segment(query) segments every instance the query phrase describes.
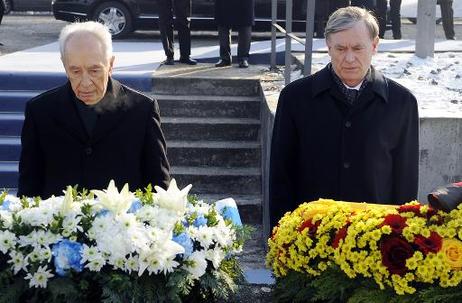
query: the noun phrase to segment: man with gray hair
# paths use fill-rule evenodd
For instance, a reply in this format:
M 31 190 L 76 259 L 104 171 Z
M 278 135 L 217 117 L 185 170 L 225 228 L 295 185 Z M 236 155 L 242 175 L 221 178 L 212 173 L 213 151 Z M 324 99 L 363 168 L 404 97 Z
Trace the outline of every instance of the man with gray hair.
M 29 101 L 26 106 L 24 123 L 21 138 L 22 147 L 19 166 L 18 196 L 38 196 L 45 198 L 55 195 L 60 195 L 67 185 L 79 185 L 79 189 L 101 189 L 106 187 L 112 178 L 119 187 L 128 182 L 132 190 L 142 188 L 150 184 L 166 187 L 170 179 L 165 140 L 161 129 L 159 109 L 156 101 L 123 85 L 111 77 L 115 58 L 112 52 L 111 36 L 106 27 L 96 22 L 85 22 L 67 25 L 61 32 L 59 39 L 61 57 L 68 80 L 64 85 L 43 93 Z
M 393 204 L 401 204 L 416 199 L 418 186 L 419 119 L 416 99 L 408 89 L 385 77 L 371 66 L 372 57 L 377 51 L 379 41 L 377 20 L 366 10 L 358 7 L 345 7 L 334 12 L 326 23 L 325 36 L 331 61 L 325 68 L 310 76 L 293 82 L 283 89 L 280 95 L 276 114 L 272 140 L 270 172 L 270 226 L 275 226 L 284 213 L 295 209 L 300 203 L 325 198 L 348 201 Z

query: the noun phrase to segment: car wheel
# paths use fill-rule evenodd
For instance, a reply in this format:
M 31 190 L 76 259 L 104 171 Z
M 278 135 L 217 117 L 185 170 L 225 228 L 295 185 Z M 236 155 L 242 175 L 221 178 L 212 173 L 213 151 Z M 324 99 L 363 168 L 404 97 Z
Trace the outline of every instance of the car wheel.
M 107 26 L 113 38 L 121 37 L 131 32 L 132 30 L 132 17 L 130 13 L 127 8 L 123 5 L 117 2 L 112 1 L 103 3 L 96 8 L 93 15 L 94 20 L 103 24 Z
M 12 0 L 0 0 L 4 2 L 4 6 L 5 10 L 4 9 L 4 14 L 9 14 L 11 12 L 12 8 Z

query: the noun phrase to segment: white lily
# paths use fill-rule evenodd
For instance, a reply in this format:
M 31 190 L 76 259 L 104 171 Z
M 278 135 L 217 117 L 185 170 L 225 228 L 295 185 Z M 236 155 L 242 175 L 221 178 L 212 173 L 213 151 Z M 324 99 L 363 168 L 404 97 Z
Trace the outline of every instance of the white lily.
M 120 214 L 125 213 L 129 210 L 134 199 L 134 194 L 130 192 L 128 188 L 128 184 L 125 184 L 120 193 L 115 185 L 114 180 L 111 180 L 107 189 L 102 191 L 100 190 L 91 190 L 98 198 L 101 205 L 105 208 L 117 215 Z
M 65 195 L 63 200 L 61 209 L 60 213 L 62 216 L 66 216 L 69 213 L 73 211 L 73 204 L 75 204 L 73 200 L 72 192 L 73 188 L 70 186 L 68 186 L 65 192 Z
M 192 186 L 191 184 L 190 184 L 181 190 L 178 187 L 175 179 L 172 179 L 169 186 L 167 190 L 165 190 L 158 186 L 154 187 L 157 193 L 154 194 L 154 199 L 160 207 L 171 210 L 176 211 L 179 215 L 183 215 L 185 213 L 187 204 L 187 197 L 188 193 Z

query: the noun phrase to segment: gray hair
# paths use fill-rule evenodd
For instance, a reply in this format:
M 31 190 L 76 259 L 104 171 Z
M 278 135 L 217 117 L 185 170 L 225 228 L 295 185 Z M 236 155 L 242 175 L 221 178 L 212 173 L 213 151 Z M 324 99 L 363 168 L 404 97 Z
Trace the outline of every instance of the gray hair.
M 108 58 L 112 57 L 113 50 L 112 47 L 112 37 L 107 27 L 100 23 L 92 21 L 86 22 L 78 22 L 72 23 L 64 27 L 61 31 L 59 38 L 59 42 L 61 57 L 64 58 L 66 44 L 72 36 L 77 35 L 87 34 L 91 34 L 101 42 L 107 57 Z
M 370 34 L 371 40 L 375 39 L 378 35 L 379 31 L 379 28 L 377 20 L 373 14 L 369 11 L 365 9 L 359 7 L 353 6 L 347 6 L 339 9 L 332 13 L 327 22 L 325 29 L 325 36 L 327 40 L 330 34 L 336 33 L 345 30 L 352 28 L 357 22 L 363 21 L 367 28 Z

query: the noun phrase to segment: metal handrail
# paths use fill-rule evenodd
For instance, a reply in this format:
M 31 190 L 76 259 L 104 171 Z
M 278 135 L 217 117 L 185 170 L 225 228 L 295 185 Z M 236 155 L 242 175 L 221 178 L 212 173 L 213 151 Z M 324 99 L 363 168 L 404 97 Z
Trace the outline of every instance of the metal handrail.
M 315 0 L 307 0 L 306 25 L 305 41 L 298 37 L 292 33 L 292 16 L 293 0 L 286 0 L 286 27 L 284 28 L 277 24 L 277 0 L 272 0 L 272 6 L 271 10 L 272 14 L 272 21 L 271 52 L 270 64 L 273 70 L 276 66 L 276 31 L 282 32 L 285 36 L 285 65 L 284 76 L 286 85 L 291 82 L 290 68 L 291 64 L 291 41 L 293 40 L 305 46 L 304 74 L 305 76 L 311 74 L 312 53 L 312 49 L 314 26 L 314 20 Z

